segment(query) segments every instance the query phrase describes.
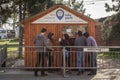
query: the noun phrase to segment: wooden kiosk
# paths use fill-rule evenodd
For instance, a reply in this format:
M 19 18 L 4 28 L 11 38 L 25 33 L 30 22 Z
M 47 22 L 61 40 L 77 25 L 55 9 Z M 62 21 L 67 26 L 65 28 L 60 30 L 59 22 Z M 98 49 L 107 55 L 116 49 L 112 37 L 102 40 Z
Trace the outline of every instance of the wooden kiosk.
M 73 10 L 69 8 L 64 5 L 56 5 L 52 7 L 51 8 L 36 15 L 30 18 L 23 21 L 24 29 L 25 30 L 24 37 L 24 42 L 25 46 L 34 46 L 34 45 L 33 41 L 36 35 L 40 33 L 41 28 L 45 28 L 47 29 L 47 33 L 49 32 L 53 32 L 54 34 L 54 46 L 59 46 L 59 44 L 58 39 L 61 38 L 63 33 L 68 33 L 72 39 L 73 38 L 75 37 L 74 34 L 76 32 L 79 30 L 84 31 L 82 32 L 88 31 L 94 38 L 95 36 L 95 24 L 94 20 L 88 17 Z M 28 67 L 33 67 L 35 64 L 36 57 L 35 52 L 35 48 L 31 47 L 32 48 L 25 48 L 25 66 Z M 47 37 L 47 34 L 46 35 Z

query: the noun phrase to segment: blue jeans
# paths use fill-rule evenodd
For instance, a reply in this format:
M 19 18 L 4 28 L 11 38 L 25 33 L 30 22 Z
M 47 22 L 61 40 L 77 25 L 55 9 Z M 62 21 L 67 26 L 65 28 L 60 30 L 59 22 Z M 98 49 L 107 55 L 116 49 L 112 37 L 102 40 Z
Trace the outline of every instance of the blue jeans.
M 96 70 L 97 66 L 97 53 L 95 52 L 91 52 L 90 55 L 90 63 L 91 71 L 92 73 L 96 73 L 97 69 Z M 94 67 L 94 68 L 93 69 L 93 67 Z
M 83 72 L 84 71 L 85 63 L 85 55 L 83 51 L 77 51 L 77 66 L 79 71 Z

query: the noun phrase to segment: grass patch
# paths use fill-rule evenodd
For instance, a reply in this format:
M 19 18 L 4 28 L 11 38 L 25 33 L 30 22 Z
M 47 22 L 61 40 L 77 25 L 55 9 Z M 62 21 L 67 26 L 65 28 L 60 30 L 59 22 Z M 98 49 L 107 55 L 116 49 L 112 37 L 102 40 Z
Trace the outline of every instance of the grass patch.
M 6 41 L 0 40 L 0 45 L 8 44 L 9 42 L 9 40 L 4 40 Z
M 11 39 L 10 42 L 11 43 L 19 42 L 19 39 L 17 38 L 13 38 L 15 39 Z
M 0 39 L 0 42 L 9 42 L 9 39 Z
M 1 46 L 7 44 L 7 51 L 14 51 L 18 50 L 19 43 L 17 38 L 13 39 L 1 39 L 0 42 L 0 46 L 3 47 Z
M 18 46 L 17 42 L 15 45 L 15 43 L 13 44 L 7 44 L 7 47 L 10 48 L 14 47 L 18 47 Z
M 101 57 L 106 56 L 104 57 L 116 58 L 120 58 L 120 52 L 109 52 L 107 53 L 99 53 L 98 56 Z
M 8 48 L 7 51 L 17 51 L 19 49 L 15 47 L 12 48 Z

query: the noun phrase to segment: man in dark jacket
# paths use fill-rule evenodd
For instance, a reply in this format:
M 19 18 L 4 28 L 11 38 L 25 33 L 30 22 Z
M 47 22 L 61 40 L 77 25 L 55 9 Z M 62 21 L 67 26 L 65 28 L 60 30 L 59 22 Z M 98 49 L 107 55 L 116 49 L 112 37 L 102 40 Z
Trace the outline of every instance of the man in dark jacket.
M 85 53 L 83 52 L 83 48 L 79 48 L 79 46 L 85 46 L 86 46 L 87 42 L 85 37 L 83 36 L 81 31 L 78 31 L 78 36 L 75 40 L 75 46 L 78 46 L 76 49 L 77 53 L 77 66 L 79 71 L 78 71 L 77 75 L 83 74 L 84 73 L 84 69 L 83 69 L 85 66 Z
M 36 50 L 37 54 L 36 58 L 37 56 L 37 61 L 35 67 L 37 68 L 41 63 L 43 68 L 45 64 L 44 58 L 45 60 L 45 51 L 44 47 L 47 46 L 47 37 L 46 39 L 45 34 L 47 30 L 44 28 L 42 28 L 41 31 L 41 33 L 37 35 L 34 41 L 35 46 L 36 44 Z M 47 73 L 46 75 L 43 69 L 41 71 L 41 76 L 47 76 Z M 34 75 L 37 76 L 38 76 L 37 71 L 38 73 L 38 69 L 35 69 L 35 71 Z

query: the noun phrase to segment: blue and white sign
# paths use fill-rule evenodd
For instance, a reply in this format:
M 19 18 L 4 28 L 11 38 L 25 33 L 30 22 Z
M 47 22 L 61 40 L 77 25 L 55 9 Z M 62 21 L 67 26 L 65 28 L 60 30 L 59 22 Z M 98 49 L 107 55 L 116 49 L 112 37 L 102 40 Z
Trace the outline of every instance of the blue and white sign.
M 78 17 L 70 12 L 69 12 L 62 8 L 58 8 L 56 9 L 42 17 L 41 17 L 35 21 L 31 23 L 35 24 L 42 23 L 40 24 L 46 23 L 50 23 L 48 24 L 52 23 L 50 24 L 57 23 L 89 23 L 84 20 Z
M 62 9 L 58 9 L 56 12 L 56 15 L 59 20 L 61 20 L 62 19 L 64 15 L 64 11 Z

